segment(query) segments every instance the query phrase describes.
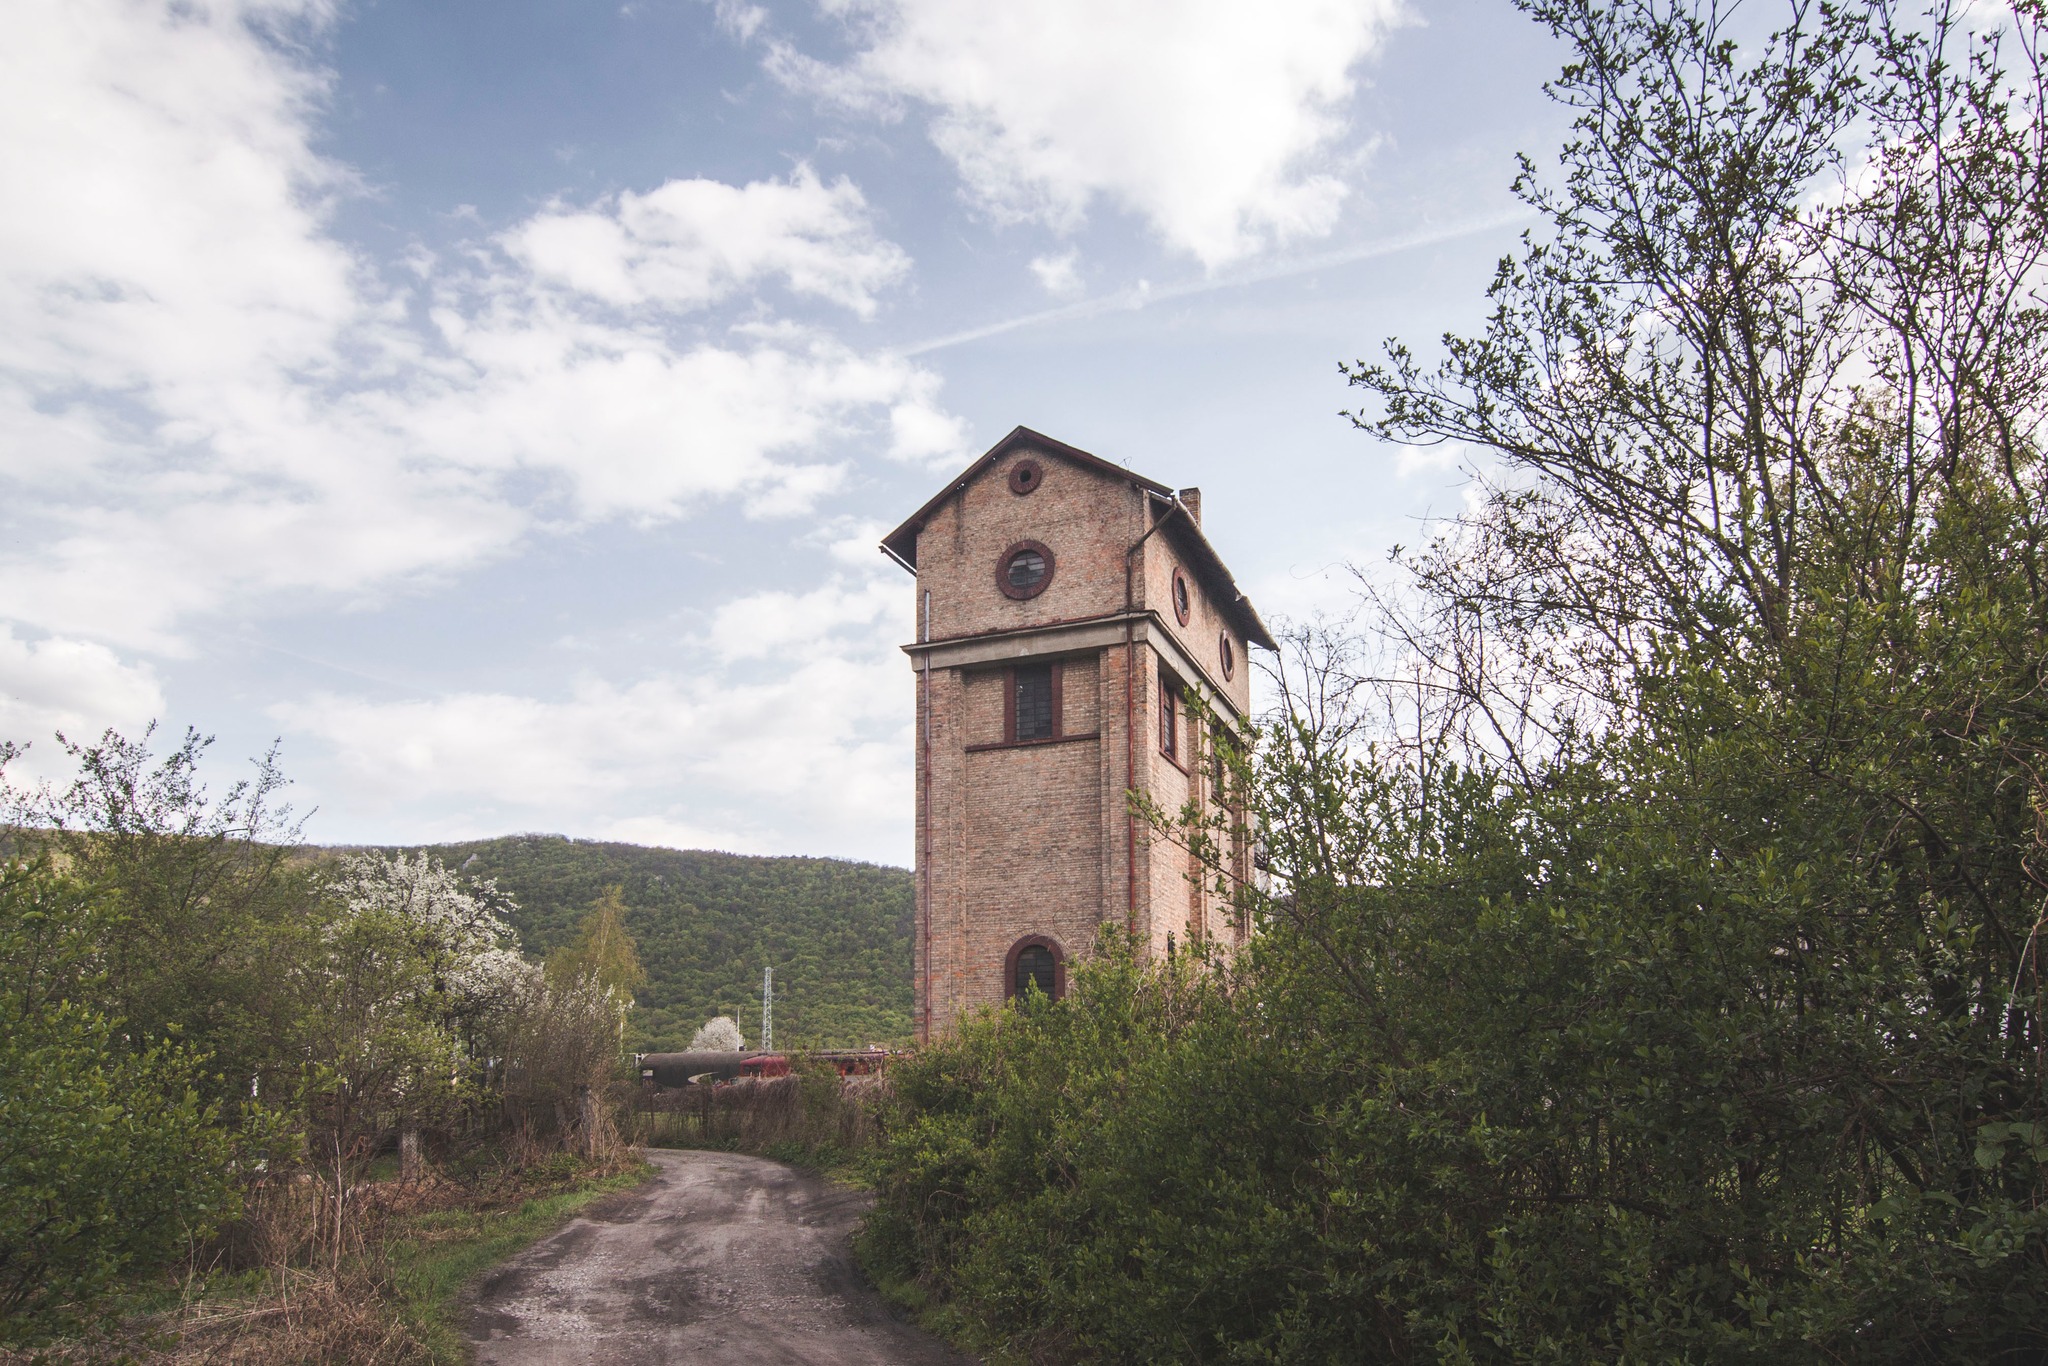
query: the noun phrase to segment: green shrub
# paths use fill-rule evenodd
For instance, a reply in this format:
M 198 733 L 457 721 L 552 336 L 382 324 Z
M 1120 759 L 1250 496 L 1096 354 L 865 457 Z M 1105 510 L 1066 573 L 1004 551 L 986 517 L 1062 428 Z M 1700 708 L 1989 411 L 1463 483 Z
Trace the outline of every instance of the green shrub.
M 0 864 L 0 1342 L 33 1340 L 89 1320 L 120 1277 L 171 1259 L 235 1212 L 232 1140 L 196 1090 L 200 1060 L 176 1045 L 131 1046 L 110 1020 L 73 997 L 92 986 L 94 929 L 105 909 L 75 886 L 31 864 Z

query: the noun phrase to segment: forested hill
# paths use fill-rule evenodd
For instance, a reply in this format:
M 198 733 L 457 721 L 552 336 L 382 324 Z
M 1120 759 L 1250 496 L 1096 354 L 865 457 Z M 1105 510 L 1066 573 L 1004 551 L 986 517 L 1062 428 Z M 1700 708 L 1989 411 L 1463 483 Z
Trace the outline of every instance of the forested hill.
M 514 922 L 527 952 L 543 956 L 572 937 L 580 917 L 608 884 L 620 884 L 629 913 L 626 919 L 649 977 L 629 1026 L 629 1042 L 637 1051 L 679 1050 L 706 1019 L 735 1009 L 750 1047 L 758 1031 L 762 969 L 775 968 L 775 1040 L 778 1045 L 853 1046 L 908 1039 L 912 1028 L 913 880 L 908 870 L 825 858 L 759 857 L 574 840 L 552 835 L 521 835 L 428 848 L 448 866 L 494 880 L 520 904 Z

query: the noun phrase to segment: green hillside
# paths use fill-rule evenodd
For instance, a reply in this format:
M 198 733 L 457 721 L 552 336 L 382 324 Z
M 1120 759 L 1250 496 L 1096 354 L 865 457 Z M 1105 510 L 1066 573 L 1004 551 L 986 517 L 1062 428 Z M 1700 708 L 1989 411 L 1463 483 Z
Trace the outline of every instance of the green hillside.
M 629 1040 L 638 1051 L 678 1050 L 710 1016 L 736 1010 L 750 1047 L 758 1031 L 762 969 L 775 968 L 777 1045 L 846 1046 L 905 1040 L 912 1032 L 913 880 L 906 869 L 822 858 L 767 858 L 575 840 L 553 835 L 523 835 L 430 847 L 448 866 L 493 879 L 520 903 L 515 925 L 528 952 L 541 956 L 571 939 L 580 916 L 609 883 L 622 885 L 631 929 L 650 980 L 638 994 Z

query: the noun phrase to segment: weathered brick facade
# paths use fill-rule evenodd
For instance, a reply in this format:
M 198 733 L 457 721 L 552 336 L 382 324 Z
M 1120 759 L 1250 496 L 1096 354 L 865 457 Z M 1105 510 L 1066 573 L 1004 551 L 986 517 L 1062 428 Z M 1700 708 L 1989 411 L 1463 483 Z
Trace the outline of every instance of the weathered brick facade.
M 906 648 L 917 674 L 917 1012 L 921 1037 L 945 1034 L 967 1010 L 1003 1001 L 1014 982 L 1013 955 L 1027 944 L 1043 944 L 1063 965 L 1092 948 L 1104 923 L 1123 926 L 1152 954 L 1197 939 L 1234 943 L 1243 934 L 1186 851 L 1160 838 L 1132 814 L 1126 792 L 1139 790 L 1170 811 L 1192 799 L 1216 810 L 1210 735 L 1199 733 L 1183 697 L 1200 697 L 1226 727 L 1242 727 L 1249 704 L 1248 643 L 1273 648 L 1265 628 L 1201 533 L 1199 492 L 1181 492 L 1019 427 L 887 538 L 883 548 L 917 576 L 919 640 Z M 1052 700 L 1050 734 L 1026 735 L 1049 680 Z M 1162 706 L 1174 707 L 1174 755 L 1165 752 Z M 1245 876 L 1245 849 L 1226 850 L 1226 871 Z M 1021 551 L 1016 578 L 1004 576 Z

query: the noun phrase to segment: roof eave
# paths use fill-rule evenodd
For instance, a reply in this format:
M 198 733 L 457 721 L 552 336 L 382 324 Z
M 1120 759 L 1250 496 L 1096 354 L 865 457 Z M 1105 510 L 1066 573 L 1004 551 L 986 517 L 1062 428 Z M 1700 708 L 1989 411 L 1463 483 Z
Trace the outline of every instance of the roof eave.
M 1196 551 L 1196 558 L 1203 560 L 1217 597 L 1246 640 L 1268 650 L 1278 652 L 1277 644 L 1252 603 L 1238 586 L 1220 555 L 1206 537 L 1199 524 L 1175 498 L 1166 495 L 1158 501 L 1171 503 L 1183 513 L 1168 530 L 1167 534 L 1181 539 Z
M 916 543 L 918 533 L 939 508 L 994 462 L 1021 445 L 1028 445 L 1123 480 L 1155 495 L 1170 497 L 1173 489 L 1119 465 L 1020 425 L 985 452 L 880 542 L 883 550 L 914 574 L 917 568 Z

